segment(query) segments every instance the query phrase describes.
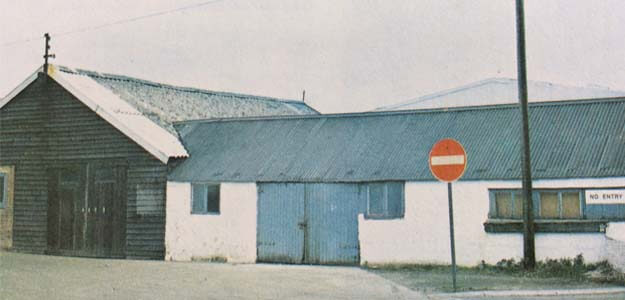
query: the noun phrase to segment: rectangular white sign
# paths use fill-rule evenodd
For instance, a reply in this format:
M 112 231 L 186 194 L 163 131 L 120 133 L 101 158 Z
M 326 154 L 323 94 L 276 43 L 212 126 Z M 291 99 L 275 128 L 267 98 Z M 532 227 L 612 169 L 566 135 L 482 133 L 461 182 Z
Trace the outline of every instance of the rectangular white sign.
M 625 189 L 598 189 L 596 190 L 586 190 L 585 194 L 586 204 L 625 204 Z
M 441 165 L 460 165 L 464 164 L 464 155 L 448 155 L 446 156 L 433 156 L 431 159 L 431 164 L 432 166 Z

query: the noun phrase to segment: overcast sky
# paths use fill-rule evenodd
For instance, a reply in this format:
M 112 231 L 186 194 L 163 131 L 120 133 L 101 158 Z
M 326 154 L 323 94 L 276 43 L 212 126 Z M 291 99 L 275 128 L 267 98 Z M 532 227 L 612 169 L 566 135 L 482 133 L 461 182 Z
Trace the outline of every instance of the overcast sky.
M 5 95 L 43 63 L 43 32 L 52 34 L 52 51 L 57 57 L 53 63 L 103 72 L 119 74 L 178 85 L 295 99 L 301 99 L 302 90 L 306 89 L 306 102 L 323 112 L 363 111 L 491 77 L 516 77 L 515 18 L 514 0 L 347 1 L 273 0 L 223 0 L 194 8 L 118 25 L 98 26 L 205 2 L 201 0 L 120 0 L 98 1 L 72 0 L 0 0 L 0 67 L 0 95 Z M 625 1 L 561 0 L 525 0 L 526 18 L 528 78 L 575 86 L 599 85 L 625 91 Z

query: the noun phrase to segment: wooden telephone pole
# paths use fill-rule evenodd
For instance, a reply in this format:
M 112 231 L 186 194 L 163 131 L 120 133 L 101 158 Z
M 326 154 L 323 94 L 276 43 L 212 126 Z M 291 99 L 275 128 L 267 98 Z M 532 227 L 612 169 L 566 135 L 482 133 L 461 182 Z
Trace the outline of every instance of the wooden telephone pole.
M 526 66 L 525 39 L 524 12 L 524 4 L 523 0 L 516 0 L 516 17 L 517 51 L 518 93 L 522 117 L 522 139 L 523 143 L 522 158 L 522 185 L 524 202 L 523 213 L 524 226 L 523 224 L 524 256 L 523 265 L 526 270 L 533 270 L 536 264 L 535 251 L 534 219 L 533 212 L 532 187 L 531 170 L 529 128 L 527 83 Z

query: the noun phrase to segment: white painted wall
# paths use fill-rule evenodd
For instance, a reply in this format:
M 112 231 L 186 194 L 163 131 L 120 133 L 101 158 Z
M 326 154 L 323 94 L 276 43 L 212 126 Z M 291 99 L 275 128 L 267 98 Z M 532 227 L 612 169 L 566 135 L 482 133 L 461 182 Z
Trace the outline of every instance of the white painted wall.
M 254 263 L 256 259 L 257 193 L 256 183 L 222 183 L 220 191 L 220 215 L 201 215 L 191 214 L 191 183 L 168 182 L 167 189 L 166 240 L 166 260 L 174 260 L 179 261 L 213 259 L 225 259 L 229 262 L 240 263 Z
M 361 263 L 451 263 L 450 252 L 447 188 L 446 183 L 434 182 L 407 182 L 405 186 L 406 211 L 404 219 L 388 220 L 366 220 L 360 215 L 359 220 L 359 234 L 361 253 Z M 521 188 L 519 181 L 461 181 L 453 184 L 455 235 L 457 264 L 462 265 L 475 265 L 483 261 L 493 264 L 504 258 L 514 258 L 518 260 L 522 258 L 523 241 L 521 233 L 485 233 L 483 224 L 487 219 L 489 208 L 489 188 Z M 536 237 L 536 259 L 571 257 L 581 253 L 590 262 L 608 259 L 616 253 L 606 250 L 608 238 L 602 233 L 538 233 Z M 535 188 L 592 188 L 625 186 L 625 178 L 602 178 L 598 179 L 554 180 L 539 180 L 533 182 Z M 608 231 L 611 235 L 625 237 L 625 225 L 610 225 Z
M 607 239 L 606 244 L 606 259 L 613 265 L 622 271 L 625 271 L 625 222 L 612 222 L 614 223 L 609 223 L 606 229 L 606 235 Z

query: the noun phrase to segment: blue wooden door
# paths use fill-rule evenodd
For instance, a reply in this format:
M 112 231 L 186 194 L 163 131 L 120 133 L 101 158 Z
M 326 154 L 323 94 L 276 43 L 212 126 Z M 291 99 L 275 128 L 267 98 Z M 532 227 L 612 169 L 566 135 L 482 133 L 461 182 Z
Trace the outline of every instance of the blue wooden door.
M 305 259 L 306 263 L 317 264 L 357 264 L 359 260 L 358 215 L 360 208 L 359 189 L 357 184 L 306 184 L 306 205 L 307 227 L 305 246 L 306 252 Z
M 296 263 L 302 263 L 304 258 L 305 209 L 304 208 L 304 184 L 272 183 L 258 184 L 258 210 L 257 247 L 258 261 L 265 262 Z
M 359 184 L 285 183 L 265 183 L 258 186 L 259 199 L 258 204 L 258 232 L 257 241 L 258 261 L 265 262 L 296 263 L 325 264 L 355 264 L 359 263 L 358 214 L 362 209 Z

